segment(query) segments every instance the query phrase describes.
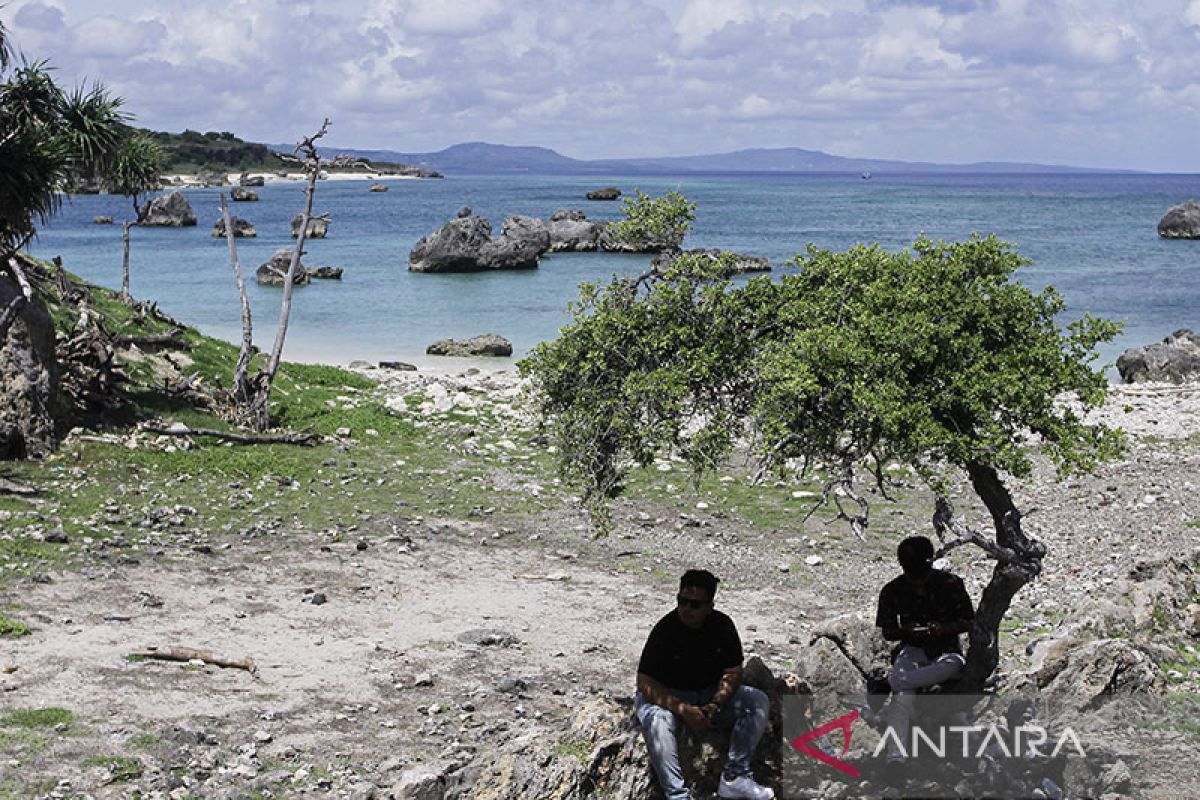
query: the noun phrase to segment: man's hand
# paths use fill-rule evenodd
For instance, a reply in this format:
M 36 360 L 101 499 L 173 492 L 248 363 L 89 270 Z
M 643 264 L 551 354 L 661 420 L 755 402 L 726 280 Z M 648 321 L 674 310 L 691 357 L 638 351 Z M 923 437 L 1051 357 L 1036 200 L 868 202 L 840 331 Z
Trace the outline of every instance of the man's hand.
M 709 720 L 702 709 L 695 705 L 684 703 L 679 709 L 678 713 L 691 730 L 696 731 L 701 731 L 706 730 L 709 726 Z

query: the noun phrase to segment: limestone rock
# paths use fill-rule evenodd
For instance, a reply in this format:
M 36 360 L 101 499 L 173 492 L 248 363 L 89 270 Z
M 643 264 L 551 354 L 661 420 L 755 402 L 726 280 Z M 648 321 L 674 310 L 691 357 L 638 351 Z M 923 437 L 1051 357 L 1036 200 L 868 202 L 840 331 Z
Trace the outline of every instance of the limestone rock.
M 239 178 L 239 187 L 263 187 L 265 184 L 265 177 L 261 175 L 249 175 L 244 171 Z
M 383 183 L 374 183 L 369 187 L 368 191 L 380 193 L 389 191 L 388 185 Z
M 252 238 L 257 236 L 257 231 L 253 224 L 246 220 L 235 216 L 231 216 L 231 220 L 233 228 L 233 234 L 235 238 Z M 226 230 L 223 216 L 219 217 L 214 224 L 213 230 L 211 235 L 214 237 L 226 237 Z
M 228 182 L 228 177 L 226 171 L 210 168 L 199 170 L 196 177 L 196 181 L 203 186 L 210 187 L 225 186 Z
M 550 248 L 550 236 L 544 221 L 527 216 L 513 215 L 505 219 L 501 231 L 501 236 L 484 244 L 480 249 L 478 260 L 483 269 L 529 269 L 536 268 L 541 254 Z
M 621 190 L 615 187 L 606 187 L 601 189 L 590 191 L 586 193 L 586 199 L 596 201 L 612 201 L 618 199 L 622 194 Z
M 155 198 L 145 207 L 137 224 L 145 226 L 179 227 L 192 226 L 197 225 L 197 216 L 182 192 L 177 190 Z
M 98 215 L 93 218 L 93 224 L 112 224 L 113 220 L 111 216 L 105 215 Z
M 1157 382 L 1185 383 L 1200 380 L 1200 335 L 1189 329 L 1180 329 L 1158 343 L 1149 344 L 1136 348 L 1129 348 L 1118 358 L 1116 366 L 1125 384 L 1150 381 Z
M 549 219 L 546 225 L 550 238 L 549 252 L 582 251 L 593 251 L 598 248 L 600 236 L 605 227 L 605 223 L 589 221 L 583 212 L 577 210 L 557 209 Z
M 458 341 L 447 339 L 440 340 L 429 346 L 425 352 L 429 355 L 456 356 L 470 357 L 475 356 L 504 357 L 511 356 L 513 348 L 508 340 L 495 334 L 485 334 Z
M 38 457 L 48 454 L 54 445 L 53 400 L 57 392 L 58 374 L 55 352 L 55 333 L 52 319 L 44 303 L 36 297 L 21 307 L 0 343 L 0 459 Z M 21 293 L 21 288 L 4 274 L 0 274 L 0 309 L 5 308 Z
M 325 266 L 314 268 L 305 268 L 305 272 L 310 279 L 335 280 L 340 280 L 344 271 L 342 267 Z
M 417 272 L 466 272 L 479 270 L 479 251 L 491 238 L 491 224 L 484 218 L 471 214 L 469 209 L 462 209 L 468 212 L 466 216 L 462 216 L 462 212 L 436 232 L 420 239 L 412 249 L 409 258 L 409 270 Z
M 704 261 L 715 264 L 720 260 L 722 255 L 726 252 L 716 248 L 698 248 L 680 252 L 676 251 L 668 251 L 657 254 L 652 260 L 651 265 L 653 270 L 660 273 L 665 272 L 682 255 L 694 256 Z M 725 275 L 729 276 L 751 272 L 769 271 L 772 267 L 766 258 L 735 253 L 729 253 L 732 258 L 732 262 L 725 271 Z
M 261 285 L 267 285 L 282 286 L 289 267 L 293 252 L 290 248 L 284 248 L 276 251 L 268 261 L 258 267 L 256 274 L 257 282 Z M 301 261 L 293 280 L 294 285 L 307 285 L 311 278 Z
M 1165 238 L 1200 239 L 1200 203 L 1193 199 L 1189 199 L 1185 203 L 1175 206 L 1168 210 L 1158 223 L 1157 229 L 1160 237 Z
M 231 200 L 241 202 L 258 201 L 259 197 L 258 193 L 239 185 L 231 190 Z
M 318 216 L 314 216 L 309 219 L 307 228 L 306 238 L 325 238 L 328 230 L 329 220 L 323 217 Z M 297 213 L 293 218 L 291 224 L 291 234 L 292 238 L 298 238 L 301 224 L 303 217 L 303 213 Z

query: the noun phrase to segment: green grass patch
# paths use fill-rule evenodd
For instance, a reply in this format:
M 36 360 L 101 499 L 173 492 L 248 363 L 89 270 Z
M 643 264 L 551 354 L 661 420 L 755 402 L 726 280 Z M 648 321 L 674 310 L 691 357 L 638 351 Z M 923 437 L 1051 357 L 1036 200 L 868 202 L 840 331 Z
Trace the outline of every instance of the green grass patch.
M 39 729 L 50 729 L 60 725 L 71 725 L 75 719 L 73 713 L 65 709 L 53 707 L 38 709 L 18 709 L 0 717 L 0 727 L 21 728 L 34 730 Z
M 157 735 L 150 733 L 142 733 L 131 737 L 128 743 L 131 748 L 139 750 L 145 750 L 155 745 L 160 740 Z
M 0 638 L 15 638 L 28 635 L 32 632 L 29 627 L 23 623 L 11 619 L 0 612 Z
M 553 750 L 554 754 L 561 758 L 569 757 L 581 762 L 586 762 L 591 753 L 593 748 L 591 742 L 585 739 L 579 738 L 565 738 L 560 740 L 554 745 Z

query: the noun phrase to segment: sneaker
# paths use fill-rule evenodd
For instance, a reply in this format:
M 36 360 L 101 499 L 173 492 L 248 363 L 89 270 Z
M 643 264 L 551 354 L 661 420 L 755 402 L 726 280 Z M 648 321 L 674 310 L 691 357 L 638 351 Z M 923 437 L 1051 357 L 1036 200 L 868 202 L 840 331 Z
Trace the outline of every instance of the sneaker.
M 718 789 L 718 797 L 723 798 L 743 798 L 747 800 L 772 800 L 775 796 L 774 791 L 757 783 L 750 775 L 744 775 L 731 780 L 722 776 Z

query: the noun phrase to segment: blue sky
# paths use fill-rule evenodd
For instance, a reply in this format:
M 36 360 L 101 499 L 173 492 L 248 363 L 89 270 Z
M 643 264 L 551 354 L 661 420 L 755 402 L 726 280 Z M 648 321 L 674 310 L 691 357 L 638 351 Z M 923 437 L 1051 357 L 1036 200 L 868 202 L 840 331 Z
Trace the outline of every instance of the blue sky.
M 228 130 L 255 141 L 292 142 L 331 117 L 330 145 L 424 151 L 472 140 L 546 146 L 578 158 L 710 153 L 753 147 L 805 147 L 841 155 L 960 163 L 993 160 L 1200 173 L 1200 0 L 890 0 L 769 2 L 761 0 L 366 0 L 306 2 L 294 0 L 9 0 L 0 13 L 14 43 L 30 58 L 49 58 L 63 82 L 100 79 L 122 96 L 139 124 L 159 130 Z

